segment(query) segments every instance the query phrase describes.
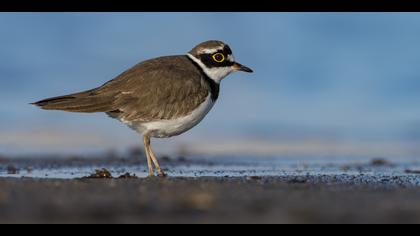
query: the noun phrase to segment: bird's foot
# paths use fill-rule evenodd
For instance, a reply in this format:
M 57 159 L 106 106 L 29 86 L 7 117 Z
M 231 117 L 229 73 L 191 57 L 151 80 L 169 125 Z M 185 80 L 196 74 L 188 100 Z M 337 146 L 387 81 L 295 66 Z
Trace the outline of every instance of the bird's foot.
M 162 171 L 158 171 L 158 177 L 164 178 L 167 177 L 167 174 Z

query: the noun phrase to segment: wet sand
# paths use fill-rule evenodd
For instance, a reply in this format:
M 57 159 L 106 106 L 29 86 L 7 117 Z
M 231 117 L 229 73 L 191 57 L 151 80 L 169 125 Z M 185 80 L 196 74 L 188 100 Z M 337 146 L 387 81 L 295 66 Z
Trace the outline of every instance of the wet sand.
M 104 179 L 62 178 L 31 176 L 38 169 L 45 165 L 45 169 L 66 170 L 72 167 L 76 169 L 87 165 L 91 167 L 90 172 L 99 165 L 112 169 L 111 173 L 115 178 L 126 170 L 127 161 L 115 160 L 107 162 L 98 162 L 87 160 L 58 161 L 54 164 L 40 160 L 31 162 L 26 160 L 1 161 L 0 196 L 0 223 L 420 223 L 420 180 L 419 174 L 403 171 L 407 166 L 403 164 L 392 164 L 378 160 L 363 164 L 319 164 L 319 162 L 308 162 L 304 164 L 285 164 L 281 161 L 274 164 L 255 166 L 255 162 L 239 161 L 235 163 L 203 162 L 180 159 L 176 161 L 166 161 L 166 166 L 190 174 L 188 167 L 194 169 L 197 177 L 141 178 L 130 178 L 122 179 L 112 178 Z M 200 168 L 213 170 L 223 168 L 211 177 L 208 171 L 200 176 Z M 142 175 L 145 170 L 144 166 L 138 166 L 134 172 L 137 176 Z M 286 170 L 275 175 L 277 168 Z M 12 171 L 11 166 L 15 167 L 15 174 L 6 171 Z M 24 169 L 31 164 L 31 170 Z M 176 170 L 170 173 L 175 176 Z M 259 171 L 249 171 L 254 168 Z

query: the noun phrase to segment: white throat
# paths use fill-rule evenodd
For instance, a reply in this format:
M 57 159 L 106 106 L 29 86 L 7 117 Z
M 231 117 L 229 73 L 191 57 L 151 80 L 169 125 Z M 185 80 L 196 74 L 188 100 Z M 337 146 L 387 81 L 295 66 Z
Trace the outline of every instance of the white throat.
M 207 76 L 217 83 L 220 83 L 222 79 L 223 79 L 228 75 L 234 71 L 231 67 L 219 67 L 209 68 L 205 65 L 198 59 L 192 55 L 188 53 L 187 56 L 192 60 L 198 64 L 203 70 Z

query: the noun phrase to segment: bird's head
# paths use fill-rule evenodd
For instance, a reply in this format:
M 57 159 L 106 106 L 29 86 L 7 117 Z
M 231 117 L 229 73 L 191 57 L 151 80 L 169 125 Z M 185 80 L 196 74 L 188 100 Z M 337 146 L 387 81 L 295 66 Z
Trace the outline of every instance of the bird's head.
M 251 69 L 235 61 L 232 51 L 228 45 L 220 41 L 212 40 L 201 43 L 188 52 L 187 56 L 200 66 L 207 75 L 209 77 L 213 80 L 218 83 L 224 78 L 232 72 L 241 71 L 250 73 L 254 72 Z

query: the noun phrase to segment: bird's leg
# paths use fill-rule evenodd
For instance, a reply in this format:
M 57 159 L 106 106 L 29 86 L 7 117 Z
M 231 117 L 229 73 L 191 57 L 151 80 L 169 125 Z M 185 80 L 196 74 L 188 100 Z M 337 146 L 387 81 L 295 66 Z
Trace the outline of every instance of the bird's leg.
M 148 176 L 153 178 L 154 174 L 152 163 L 152 159 L 150 153 L 150 147 L 149 149 L 150 143 L 150 138 L 149 134 L 145 134 L 143 138 L 145 150 L 145 153 L 147 158 L 148 172 Z
M 153 162 L 156 168 L 156 170 L 158 174 L 159 177 L 165 177 L 167 176 L 162 169 L 161 169 L 157 159 L 153 152 L 152 147 L 151 149 L 151 145 L 148 145 L 148 149 L 149 149 L 148 151 Z

